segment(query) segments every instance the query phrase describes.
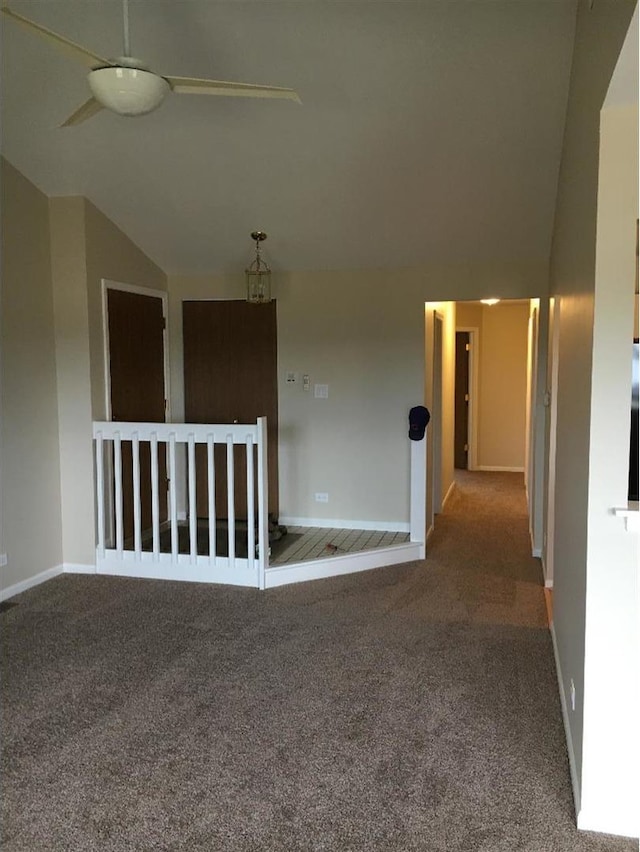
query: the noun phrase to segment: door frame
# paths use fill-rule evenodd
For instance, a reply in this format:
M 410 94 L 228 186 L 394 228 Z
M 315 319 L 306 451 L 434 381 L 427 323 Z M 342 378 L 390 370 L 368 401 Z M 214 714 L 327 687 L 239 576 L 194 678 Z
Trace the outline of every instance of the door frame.
M 443 424 L 442 412 L 443 404 L 443 365 L 445 316 L 435 309 L 433 315 L 433 356 L 432 365 L 433 369 L 432 390 L 432 426 L 433 442 L 432 463 L 433 467 L 432 488 L 432 504 L 433 524 L 435 524 L 435 515 L 441 513 L 443 500 L 442 489 L 442 458 Z
M 102 278 L 101 283 L 101 293 L 105 403 L 105 421 L 112 421 L 111 392 L 109 325 L 108 318 L 108 290 L 118 290 L 161 299 L 164 323 L 163 336 L 163 372 L 165 407 L 165 422 L 171 422 L 170 382 L 169 343 L 168 292 Z M 104 459 L 105 517 L 105 542 L 108 547 L 112 547 L 115 540 L 114 493 L 114 465 L 112 452 L 106 451 Z
M 554 579 L 555 502 L 558 402 L 557 396 L 559 363 L 560 331 L 560 305 L 558 297 L 551 297 L 549 301 L 549 325 L 547 375 L 547 384 L 545 398 L 545 409 L 547 413 L 547 428 L 548 442 L 546 450 L 546 509 L 544 514 L 542 563 L 545 587 L 552 588 Z
M 479 383 L 479 328 L 471 326 L 460 326 L 456 325 L 455 332 L 469 333 L 469 392 L 468 419 L 468 447 L 467 468 L 470 472 L 477 469 L 478 421 Z

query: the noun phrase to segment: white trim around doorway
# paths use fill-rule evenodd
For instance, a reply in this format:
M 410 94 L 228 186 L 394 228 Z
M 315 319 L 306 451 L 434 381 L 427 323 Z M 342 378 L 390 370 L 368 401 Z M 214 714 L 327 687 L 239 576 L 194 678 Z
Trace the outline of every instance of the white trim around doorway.
M 469 333 L 469 395 L 468 418 L 468 451 L 467 464 L 470 471 L 488 469 L 477 466 L 478 455 L 478 421 L 479 377 L 479 328 L 470 326 L 456 326 L 455 332 Z

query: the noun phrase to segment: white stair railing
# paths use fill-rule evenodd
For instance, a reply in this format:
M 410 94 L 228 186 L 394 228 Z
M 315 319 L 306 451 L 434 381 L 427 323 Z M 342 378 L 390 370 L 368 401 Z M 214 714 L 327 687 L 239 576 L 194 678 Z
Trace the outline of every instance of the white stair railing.
M 269 560 L 268 523 L 268 478 L 266 444 L 267 432 L 266 418 L 259 418 L 256 424 L 194 424 L 93 422 L 93 435 L 95 444 L 97 525 L 97 572 L 131 576 L 218 582 L 265 587 L 265 574 Z M 246 557 L 238 554 L 236 544 L 236 451 L 237 446 L 243 446 L 246 465 Z M 216 516 L 216 446 L 226 447 L 226 556 L 218 555 L 220 530 Z M 206 456 L 207 553 L 198 553 L 197 478 L 196 448 L 200 444 Z M 180 544 L 180 531 L 186 532 L 178 517 L 178 479 L 179 459 L 186 459 L 186 491 L 188 502 L 188 553 Z M 168 481 L 167 518 L 161 519 L 165 479 L 161 475 L 161 462 L 166 468 Z M 143 516 L 143 490 L 147 500 L 147 530 Z M 123 455 L 130 459 L 130 472 L 125 475 Z M 132 509 L 125 519 L 125 494 Z M 143 455 L 150 460 L 144 472 L 142 462 Z M 170 548 L 162 545 L 168 531 Z M 127 522 L 132 529 L 124 530 Z

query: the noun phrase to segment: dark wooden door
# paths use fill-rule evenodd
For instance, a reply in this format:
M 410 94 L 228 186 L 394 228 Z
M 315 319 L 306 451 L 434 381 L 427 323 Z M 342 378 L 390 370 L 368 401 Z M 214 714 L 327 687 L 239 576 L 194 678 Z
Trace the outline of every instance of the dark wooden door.
M 132 422 L 163 422 L 165 418 L 164 331 L 163 303 L 160 297 L 107 288 L 107 303 L 109 346 L 111 418 L 115 421 Z M 122 442 L 124 534 L 125 541 L 133 536 L 133 471 L 131 442 Z M 141 520 L 142 531 L 148 530 L 152 527 L 151 486 L 151 456 L 149 443 L 140 442 Z M 159 443 L 158 452 L 160 496 L 160 521 L 167 519 L 166 446 Z
M 455 385 L 454 466 L 461 469 L 468 469 L 468 446 L 469 392 L 469 346 L 470 336 L 468 332 L 456 332 Z
M 238 301 L 216 301 L 184 301 L 183 306 L 185 421 L 197 423 L 254 423 L 259 416 L 267 416 L 268 445 L 269 513 L 278 515 L 278 411 L 277 388 L 277 323 L 275 302 L 259 305 Z M 245 448 L 236 446 L 234 457 L 235 474 L 234 479 L 236 518 L 247 518 Z M 202 446 L 196 453 L 196 488 L 198 517 L 208 517 L 206 451 Z M 220 519 L 227 516 L 226 461 L 224 447 L 216 448 L 216 514 Z

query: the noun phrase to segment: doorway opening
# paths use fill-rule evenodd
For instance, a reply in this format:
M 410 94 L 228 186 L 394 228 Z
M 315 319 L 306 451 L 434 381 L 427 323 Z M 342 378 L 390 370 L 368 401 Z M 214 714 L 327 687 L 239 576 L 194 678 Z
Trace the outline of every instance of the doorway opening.
M 548 328 L 548 307 L 544 310 L 537 299 L 514 299 L 488 305 L 475 301 L 426 303 L 426 403 L 439 418 L 441 433 L 435 427 L 430 442 L 427 477 L 431 500 L 427 513 L 427 528 L 433 525 L 451 493 L 458 471 L 520 474 L 525 486 L 529 505 L 532 554 L 541 557 L 544 483 L 544 453 L 546 422 L 546 335 Z
M 478 327 L 464 326 L 457 322 L 455 342 L 455 385 L 454 394 L 455 400 L 454 423 L 454 469 L 476 470 L 477 432 L 478 375 L 479 331 Z

